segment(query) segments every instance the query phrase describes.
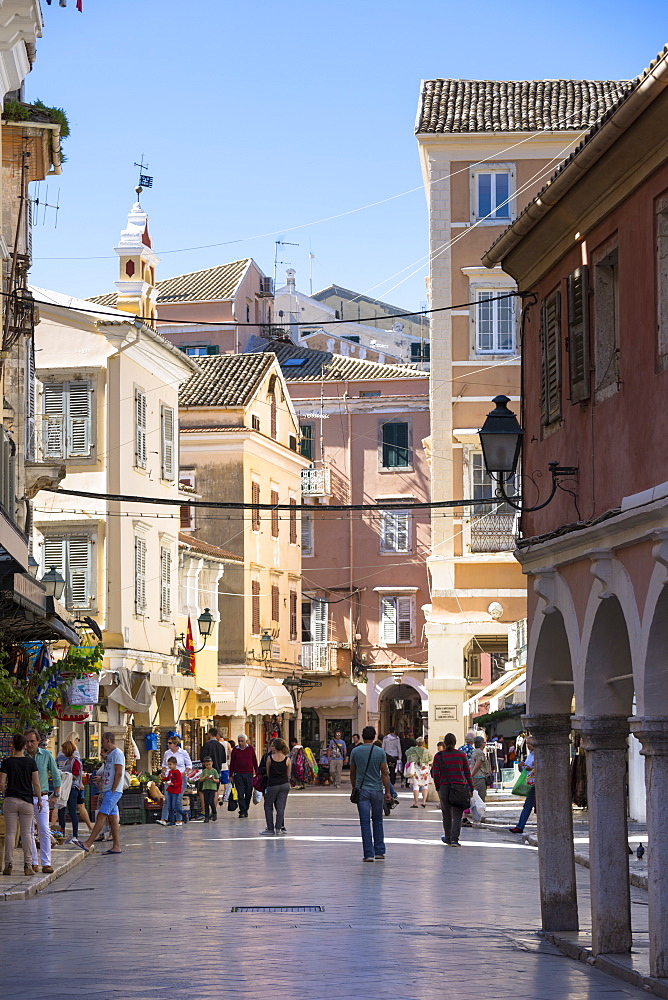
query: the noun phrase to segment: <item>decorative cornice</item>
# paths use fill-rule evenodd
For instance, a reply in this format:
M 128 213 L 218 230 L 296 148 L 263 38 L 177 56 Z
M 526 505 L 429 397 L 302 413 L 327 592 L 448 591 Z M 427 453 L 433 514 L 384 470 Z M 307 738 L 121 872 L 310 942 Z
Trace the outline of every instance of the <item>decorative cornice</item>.
M 541 599 L 545 601 L 545 605 L 542 609 L 542 613 L 546 615 L 550 614 L 558 610 L 555 603 L 557 576 L 557 571 L 552 568 L 546 567 L 534 571 L 534 582 L 533 580 L 534 591 Z

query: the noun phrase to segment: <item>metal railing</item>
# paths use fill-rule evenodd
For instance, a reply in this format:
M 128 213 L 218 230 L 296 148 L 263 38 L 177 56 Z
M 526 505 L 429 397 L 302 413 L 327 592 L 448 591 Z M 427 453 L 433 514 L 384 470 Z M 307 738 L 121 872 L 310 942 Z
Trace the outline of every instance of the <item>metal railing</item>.
M 331 496 L 331 487 L 330 470 L 327 468 L 309 468 L 301 470 L 301 491 L 303 495 L 316 496 Z
M 302 645 L 302 655 L 301 662 L 303 670 L 323 671 L 327 672 L 331 670 L 333 644 L 325 642 L 304 642 Z
M 518 516 L 517 512 L 487 514 L 485 516 L 471 518 L 469 523 L 470 535 L 470 552 L 500 552 L 513 551 L 516 546 L 516 538 L 518 527 Z

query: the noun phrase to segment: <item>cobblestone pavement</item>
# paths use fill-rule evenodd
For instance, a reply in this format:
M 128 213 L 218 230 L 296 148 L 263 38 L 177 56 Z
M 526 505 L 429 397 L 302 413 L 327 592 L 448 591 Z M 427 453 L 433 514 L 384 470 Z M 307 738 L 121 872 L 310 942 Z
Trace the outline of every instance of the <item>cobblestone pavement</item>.
M 468 994 L 492 1000 L 626 1000 L 647 994 L 566 957 L 534 934 L 539 924 L 536 851 L 511 836 L 481 829 L 464 831 L 460 850 L 443 846 L 436 807 L 411 811 L 407 796 L 386 822 L 387 861 L 363 864 L 356 814 L 345 792 L 309 789 L 290 795 L 286 819 L 288 837 L 264 838 L 260 807 L 254 807 L 246 821 L 224 810 L 216 824 L 193 823 L 181 828 L 123 827 L 123 855 L 91 857 L 32 899 L 3 903 L 3 959 L 0 975 L 3 997 L 27 993 L 55 1000 L 96 997 L 102 1000 L 277 998 L 283 1000 L 456 1000 Z M 321 906 L 324 912 L 263 914 L 231 912 L 237 906 Z M 586 927 L 587 872 L 582 868 L 581 903 Z

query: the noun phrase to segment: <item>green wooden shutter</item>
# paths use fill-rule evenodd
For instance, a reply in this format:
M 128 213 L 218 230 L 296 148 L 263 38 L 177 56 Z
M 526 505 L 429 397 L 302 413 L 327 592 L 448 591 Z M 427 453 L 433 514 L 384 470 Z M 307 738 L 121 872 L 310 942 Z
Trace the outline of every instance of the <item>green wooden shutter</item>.
M 543 300 L 541 315 L 542 373 L 541 384 L 541 421 L 545 426 L 561 419 L 561 295 L 558 290 Z
M 572 403 L 582 402 L 590 397 L 589 323 L 588 294 L 588 267 L 584 265 L 571 273 L 568 278 L 568 337 L 570 396 Z

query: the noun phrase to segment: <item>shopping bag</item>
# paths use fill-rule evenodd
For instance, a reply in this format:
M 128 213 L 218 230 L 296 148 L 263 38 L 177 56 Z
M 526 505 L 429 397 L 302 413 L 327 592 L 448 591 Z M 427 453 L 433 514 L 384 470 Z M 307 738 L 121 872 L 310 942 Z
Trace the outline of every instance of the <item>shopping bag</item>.
M 483 819 L 485 811 L 485 803 L 477 791 L 474 790 L 471 800 L 470 809 L 470 816 L 474 822 L 479 823 Z
M 67 804 L 73 781 L 73 776 L 71 772 L 60 772 L 61 782 L 59 793 L 59 798 L 57 804 L 57 808 L 64 808 Z
M 230 795 L 227 804 L 228 811 L 233 812 L 238 808 L 238 799 Z
M 527 770 L 522 770 L 511 791 L 511 794 L 522 797 L 526 797 L 528 793 L 529 789 L 527 781 Z
M 263 802 L 263 793 L 256 788 L 253 788 L 253 803 L 257 805 Z

